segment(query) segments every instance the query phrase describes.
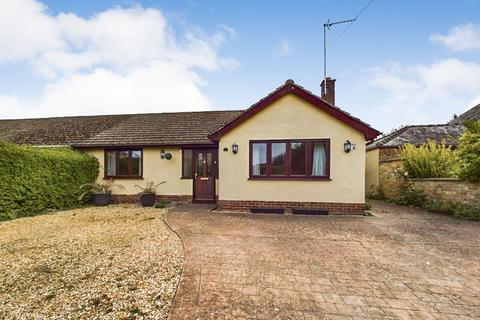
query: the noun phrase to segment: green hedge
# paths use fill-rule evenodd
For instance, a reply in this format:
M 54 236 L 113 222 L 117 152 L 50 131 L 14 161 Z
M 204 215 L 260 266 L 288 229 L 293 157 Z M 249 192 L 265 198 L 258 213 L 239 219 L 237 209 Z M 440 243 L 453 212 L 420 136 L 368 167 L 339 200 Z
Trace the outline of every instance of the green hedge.
M 51 209 L 66 209 L 81 206 L 81 202 L 78 198 L 82 192 L 79 187 L 83 184 L 95 181 L 98 174 L 98 161 L 92 156 L 66 148 L 41 148 L 29 146 L 20 146 L 0 141 L 0 221 L 25 216 L 29 216 L 41 213 Z

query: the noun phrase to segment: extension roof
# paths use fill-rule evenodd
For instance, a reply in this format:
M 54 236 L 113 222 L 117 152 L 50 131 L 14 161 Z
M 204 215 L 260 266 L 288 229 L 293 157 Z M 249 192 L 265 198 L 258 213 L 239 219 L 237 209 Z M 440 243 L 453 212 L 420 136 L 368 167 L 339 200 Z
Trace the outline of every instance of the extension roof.
M 444 141 L 446 145 L 453 146 L 457 146 L 459 137 L 460 137 L 464 130 L 464 126 L 460 124 L 455 125 L 445 124 L 439 124 L 437 125 L 414 125 L 406 126 L 396 130 L 389 134 L 383 136 L 372 142 L 367 145 L 367 150 L 378 148 L 397 148 L 407 144 L 412 144 L 418 146 L 425 144 L 429 140 L 433 140 L 439 143 Z

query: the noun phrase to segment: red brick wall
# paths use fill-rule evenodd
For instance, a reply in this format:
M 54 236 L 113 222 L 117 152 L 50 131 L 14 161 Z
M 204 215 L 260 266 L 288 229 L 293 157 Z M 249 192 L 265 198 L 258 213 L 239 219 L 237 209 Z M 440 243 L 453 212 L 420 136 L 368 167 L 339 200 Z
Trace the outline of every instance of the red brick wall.
M 313 202 L 291 202 L 269 201 L 247 201 L 225 200 L 219 200 L 217 210 L 240 212 L 250 212 L 251 207 L 264 207 L 285 208 L 287 213 L 291 213 L 293 208 L 319 208 L 326 209 L 333 214 L 362 214 L 364 210 L 364 204 L 360 203 L 335 203 Z
M 157 195 L 156 197 L 157 201 L 172 201 L 182 203 L 191 202 L 192 200 L 192 196 L 188 195 Z M 138 194 L 131 195 L 113 194 L 112 197 L 112 203 L 138 203 L 140 202 Z

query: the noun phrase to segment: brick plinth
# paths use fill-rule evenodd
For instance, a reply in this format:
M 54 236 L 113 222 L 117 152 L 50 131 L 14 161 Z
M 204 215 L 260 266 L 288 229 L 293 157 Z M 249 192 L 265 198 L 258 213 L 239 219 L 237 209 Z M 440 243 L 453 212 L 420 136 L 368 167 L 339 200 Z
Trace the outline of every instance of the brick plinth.
M 112 203 L 118 204 L 119 203 L 139 203 L 140 201 L 140 196 L 137 194 L 132 195 L 122 194 L 113 194 L 112 197 Z M 187 203 L 192 201 L 192 196 L 188 195 L 156 195 L 156 200 L 159 201 L 169 201 L 181 203 Z
M 286 214 L 291 214 L 293 208 L 320 208 L 328 210 L 332 214 L 362 214 L 364 210 L 364 203 L 337 203 L 315 202 L 293 202 L 271 201 L 249 201 L 227 200 L 218 200 L 218 210 L 237 212 L 250 212 L 251 207 L 266 207 L 285 208 Z

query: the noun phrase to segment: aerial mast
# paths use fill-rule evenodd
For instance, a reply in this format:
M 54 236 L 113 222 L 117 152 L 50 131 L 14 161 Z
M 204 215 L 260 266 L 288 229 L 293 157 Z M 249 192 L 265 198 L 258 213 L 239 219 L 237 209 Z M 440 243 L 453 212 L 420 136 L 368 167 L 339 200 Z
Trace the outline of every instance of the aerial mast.
M 347 23 L 351 23 L 355 22 L 358 17 L 358 15 L 356 18 L 352 19 L 330 22 L 329 18 L 326 23 L 323 24 L 324 34 L 324 86 L 325 94 L 327 91 L 326 81 L 327 75 L 327 28 L 329 31 L 331 27 L 335 25 Z

